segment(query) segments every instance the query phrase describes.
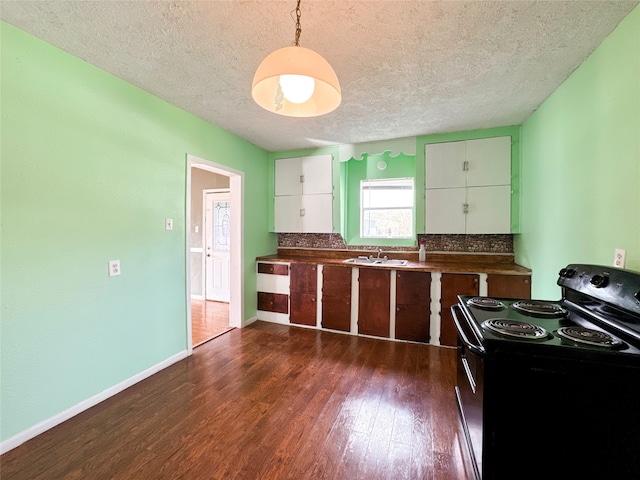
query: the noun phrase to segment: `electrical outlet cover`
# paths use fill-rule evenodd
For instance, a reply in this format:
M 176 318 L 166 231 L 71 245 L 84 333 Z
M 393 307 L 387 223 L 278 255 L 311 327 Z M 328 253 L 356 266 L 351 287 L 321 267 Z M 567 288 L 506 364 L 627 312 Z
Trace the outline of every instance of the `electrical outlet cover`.
M 118 260 L 112 260 L 114 261 L 109 261 L 109 276 L 118 276 L 121 274 L 120 261 Z
M 615 249 L 614 260 L 613 262 L 613 266 L 619 268 L 623 268 L 625 267 L 626 255 L 626 250 L 620 249 Z

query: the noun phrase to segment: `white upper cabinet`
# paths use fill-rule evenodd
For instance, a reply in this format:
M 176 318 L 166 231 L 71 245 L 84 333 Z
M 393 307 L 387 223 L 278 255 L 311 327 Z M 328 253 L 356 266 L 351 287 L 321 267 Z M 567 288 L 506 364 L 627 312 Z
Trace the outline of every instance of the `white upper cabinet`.
M 481 234 L 510 233 L 511 229 L 510 215 L 511 189 L 511 136 L 425 145 L 425 195 L 426 233 L 441 234 Z
M 511 181 L 511 137 L 497 137 L 491 138 L 425 145 L 425 181 L 426 189 L 439 188 L 453 188 L 475 186 L 510 185 Z
M 331 233 L 333 229 L 333 217 L 332 155 L 318 155 L 313 156 L 279 159 L 275 160 L 275 185 L 274 226 L 276 232 L 297 233 Z
M 322 155 L 292 158 L 277 159 L 275 162 L 275 196 L 288 195 L 298 195 L 329 194 L 333 193 L 332 176 L 332 155 Z
M 426 175 L 425 182 L 426 189 L 439 188 L 462 188 L 466 187 L 466 172 L 464 168 L 466 159 L 466 142 L 462 141 L 458 142 L 452 142 L 426 145 L 425 148 Z
M 511 185 L 511 137 L 496 137 L 494 138 L 471 140 L 466 142 L 466 159 L 467 163 L 466 182 L 466 187 L 504 185 Z

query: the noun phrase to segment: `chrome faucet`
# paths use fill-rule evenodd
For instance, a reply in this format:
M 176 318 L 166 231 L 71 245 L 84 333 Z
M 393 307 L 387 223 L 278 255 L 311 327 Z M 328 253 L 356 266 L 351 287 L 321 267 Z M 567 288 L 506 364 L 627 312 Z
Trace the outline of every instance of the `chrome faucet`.
M 377 253 L 377 258 L 380 258 L 382 253 L 382 249 L 380 248 L 378 248 Z

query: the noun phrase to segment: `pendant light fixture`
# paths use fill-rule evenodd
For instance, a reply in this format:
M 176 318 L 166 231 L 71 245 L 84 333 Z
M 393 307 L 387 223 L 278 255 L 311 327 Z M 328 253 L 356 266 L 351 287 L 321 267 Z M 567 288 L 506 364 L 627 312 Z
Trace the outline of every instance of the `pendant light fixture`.
M 341 102 L 341 90 L 336 74 L 328 62 L 321 56 L 315 52 L 299 45 L 301 30 L 300 19 L 301 15 L 300 0 L 298 0 L 296 10 L 297 17 L 295 39 L 293 46 L 281 48 L 268 55 L 259 66 L 254 76 L 252 87 L 252 96 L 258 105 L 271 112 L 286 116 L 299 117 L 311 117 L 326 114 L 336 109 Z

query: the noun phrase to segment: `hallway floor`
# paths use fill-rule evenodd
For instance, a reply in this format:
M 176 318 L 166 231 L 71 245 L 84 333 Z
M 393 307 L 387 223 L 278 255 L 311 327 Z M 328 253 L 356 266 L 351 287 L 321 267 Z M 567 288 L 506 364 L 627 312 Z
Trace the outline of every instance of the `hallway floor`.
M 192 315 L 192 340 L 193 348 L 200 345 L 231 329 L 229 326 L 229 304 L 225 302 L 208 301 L 191 299 Z

